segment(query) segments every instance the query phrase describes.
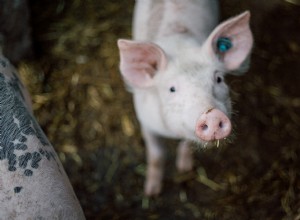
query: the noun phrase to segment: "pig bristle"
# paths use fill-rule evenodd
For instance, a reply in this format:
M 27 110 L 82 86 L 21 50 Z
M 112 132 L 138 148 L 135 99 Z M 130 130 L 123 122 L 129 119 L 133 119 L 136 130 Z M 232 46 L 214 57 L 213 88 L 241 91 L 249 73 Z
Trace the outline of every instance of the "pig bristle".
M 231 134 L 231 136 L 220 140 L 218 140 L 206 142 L 193 141 L 193 150 L 197 152 L 198 151 L 200 151 L 204 149 L 218 148 L 221 148 L 233 142 L 234 136 L 233 138 Z

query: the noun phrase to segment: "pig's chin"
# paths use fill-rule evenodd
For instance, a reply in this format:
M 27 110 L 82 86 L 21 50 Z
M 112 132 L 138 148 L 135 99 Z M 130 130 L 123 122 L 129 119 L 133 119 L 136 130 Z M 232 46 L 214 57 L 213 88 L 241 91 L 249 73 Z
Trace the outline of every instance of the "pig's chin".
M 228 142 L 228 137 L 222 139 L 216 140 L 217 139 L 208 141 L 207 140 L 203 140 L 196 135 L 196 133 L 191 130 L 187 129 L 186 129 L 184 133 L 181 129 L 181 131 L 173 132 L 176 134 L 175 137 L 180 139 L 187 140 L 194 143 L 199 146 L 208 147 L 224 145 L 224 143 Z
M 208 141 L 200 139 L 200 138 L 195 135 L 196 136 L 192 136 L 194 137 L 187 139 L 199 146 L 206 147 L 211 147 L 216 146 L 218 147 L 227 143 L 228 142 L 228 138 L 225 138 L 217 140 L 212 140 Z
M 212 141 L 206 141 L 201 139 L 196 136 L 195 136 L 189 140 L 191 140 L 191 141 L 198 145 L 210 145 L 214 142 Z
M 203 145 L 208 143 L 208 142 L 203 140 L 196 136 L 196 134 L 191 132 L 192 133 L 186 134 L 183 135 L 182 139 L 185 139 L 195 143 L 198 145 Z

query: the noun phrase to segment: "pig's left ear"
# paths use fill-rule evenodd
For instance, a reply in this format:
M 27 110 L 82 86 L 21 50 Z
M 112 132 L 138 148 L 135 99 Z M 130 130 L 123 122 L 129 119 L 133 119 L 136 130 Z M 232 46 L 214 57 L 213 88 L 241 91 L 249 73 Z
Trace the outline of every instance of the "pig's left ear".
M 143 42 L 139 42 L 120 39 L 122 40 L 118 40 L 118 44 L 120 55 L 120 70 L 125 80 L 129 85 L 142 88 L 145 88 L 153 85 L 153 78 L 158 72 L 166 67 L 167 61 L 166 56 L 163 50 L 157 45 L 153 43 Z
M 206 50 L 205 52 L 219 59 L 224 65 L 226 70 L 230 72 L 239 71 L 245 71 L 242 64 L 246 63 L 247 59 L 252 47 L 253 43 L 253 37 L 249 25 L 250 16 L 250 12 L 247 11 L 222 23 L 215 28 L 206 41 L 203 46 L 203 49 Z

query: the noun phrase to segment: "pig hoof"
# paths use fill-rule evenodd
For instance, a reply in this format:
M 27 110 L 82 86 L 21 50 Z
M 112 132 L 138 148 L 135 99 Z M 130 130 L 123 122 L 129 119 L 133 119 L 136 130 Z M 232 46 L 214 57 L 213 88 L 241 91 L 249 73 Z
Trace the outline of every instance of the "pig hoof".
M 146 196 L 158 196 L 156 195 L 160 194 L 162 186 L 161 187 L 161 183 L 153 181 L 147 181 L 146 183 L 144 192 Z

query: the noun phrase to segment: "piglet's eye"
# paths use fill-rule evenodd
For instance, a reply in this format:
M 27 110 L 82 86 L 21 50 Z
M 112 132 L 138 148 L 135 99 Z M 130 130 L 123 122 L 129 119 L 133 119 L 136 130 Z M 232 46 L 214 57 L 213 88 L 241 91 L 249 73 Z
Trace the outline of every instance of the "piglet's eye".
M 172 87 L 170 87 L 169 91 L 173 93 L 177 90 L 176 89 L 173 85 Z
M 214 72 L 214 78 L 216 83 L 221 84 L 219 83 L 223 82 L 224 79 L 222 73 L 217 70 Z

